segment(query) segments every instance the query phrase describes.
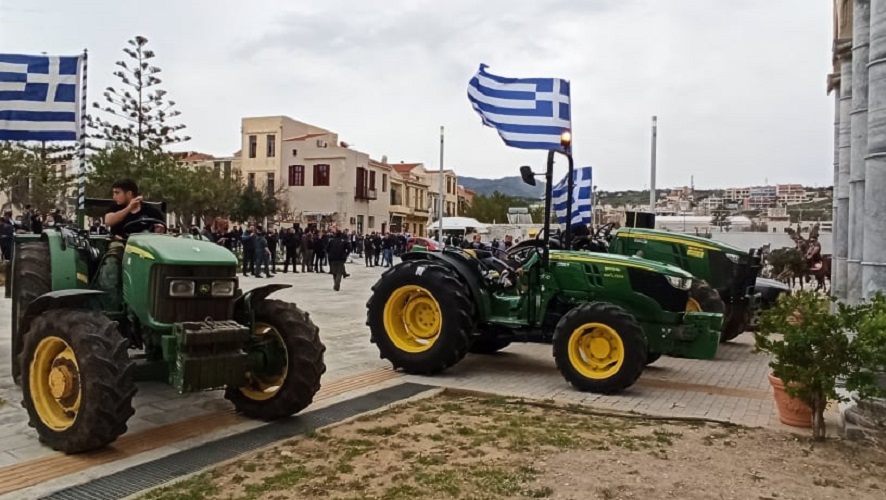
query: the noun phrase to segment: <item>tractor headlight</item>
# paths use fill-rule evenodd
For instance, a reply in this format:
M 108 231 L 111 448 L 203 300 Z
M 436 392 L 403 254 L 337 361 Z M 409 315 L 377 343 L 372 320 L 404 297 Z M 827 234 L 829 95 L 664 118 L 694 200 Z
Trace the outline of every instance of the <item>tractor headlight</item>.
M 740 256 L 736 254 L 725 254 L 725 255 L 732 263 L 737 264 L 738 264 L 740 260 Z
M 195 282 L 191 280 L 171 280 L 169 290 L 169 295 L 173 297 L 191 297 L 195 295 L 195 288 L 196 290 Z
M 682 290 L 687 290 L 691 287 L 692 279 L 675 276 L 665 276 L 672 287 Z
M 229 297 L 234 295 L 235 290 L 236 286 L 234 281 L 228 280 L 224 280 L 220 281 L 212 281 L 211 294 L 213 296 L 220 296 Z

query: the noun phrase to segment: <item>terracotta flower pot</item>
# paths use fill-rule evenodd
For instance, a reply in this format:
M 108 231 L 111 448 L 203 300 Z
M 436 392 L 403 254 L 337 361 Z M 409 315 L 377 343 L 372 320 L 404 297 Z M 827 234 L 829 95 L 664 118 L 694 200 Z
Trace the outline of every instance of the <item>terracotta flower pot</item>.
M 774 392 L 774 397 L 778 411 L 780 420 L 783 424 L 798 427 L 812 428 L 812 408 L 800 400 L 792 397 L 786 393 L 783 381 L 769 373 L 769 380 Z

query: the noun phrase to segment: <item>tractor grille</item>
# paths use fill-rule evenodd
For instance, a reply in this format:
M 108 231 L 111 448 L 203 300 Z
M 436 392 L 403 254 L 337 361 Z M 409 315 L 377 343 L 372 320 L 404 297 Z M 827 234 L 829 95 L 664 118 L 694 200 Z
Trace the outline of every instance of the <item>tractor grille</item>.
M 633 268 L 629 268 L 628 272 L 633 290 L 637 293 L 644 294 L 659 303 L 663 310 L 674 312 L 681 312 L 685 311 L 689 296 L 688 290 L 681 290 L 672 286 L 663 275 L 641 269 Z
M 759 273 L 761 262 L 759 251 L 752 248 L 747 254 L 742 254 L 737 264 L 729 260 L 724 253 L 717 251 L 709 251 L 712 277 L 711 285 L 717 289 L 723 299 L 728 302 L 739 299 L 744 296 L 747 290 L 755 285 L 756 278 Z
M 201 321 L 208 318 L 218 321 L 232 319 L 235 297 L 213 298 L 209 297 L 177 298 L 168 296 L 168 278 L 194 279 L 196 281 L 210 281 L 214 279 L 236 278 L 236 268 L 232 266 L 223 267 L 217 266 L 183 266 L 157 265 L 152 268 L 151 279 L 152 315 L 158 322 L 169 323 L 191 321 Z

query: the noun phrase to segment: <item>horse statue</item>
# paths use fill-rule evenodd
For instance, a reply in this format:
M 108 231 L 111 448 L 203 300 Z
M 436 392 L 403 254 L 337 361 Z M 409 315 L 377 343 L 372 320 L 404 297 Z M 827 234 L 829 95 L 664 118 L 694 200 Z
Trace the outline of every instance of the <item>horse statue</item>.
M 829 294 L 829 285 L 831 270 L 831 254 L 821 254 L 821 246 L 818 241 L 819 231 L 819 226 L 817 223 L 810 231 L 809 235 L 806 239 L 801 234 L 799 225 L 796 231 L 791 228 L 787 228 L 786 231 L 794 242 L 798 251 L 802 254 L 805 260 L 806 264 L 804 271 L 800 276 L 808 283 L 810 277 L 816 279 L 816 291 L 823 291 Z

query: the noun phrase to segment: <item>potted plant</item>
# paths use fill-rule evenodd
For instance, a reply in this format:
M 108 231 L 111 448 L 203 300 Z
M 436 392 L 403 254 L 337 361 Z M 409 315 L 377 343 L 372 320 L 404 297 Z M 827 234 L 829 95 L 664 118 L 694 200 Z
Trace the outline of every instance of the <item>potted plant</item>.
M 824 412 L 829 401 L 841 399 L 836 390 L 838 379 L 844 379 L 848 390 L 857 392 L 862 398 L 881 393 L 876 384 L 876 373 L 883 369 L 884 333 L 886 322 L 886 301 L 880 294 L 870 302 L 855 306 L 838 303 L 831 297 L 810 291 L 801 291 L 791 295 L 782 295 L 774 307 L 763 313 L 755 337 L 756 350 L 772 354 L 769 365 L 772 370 L 770 381 L 773 386 L 781 421 L 790 425 L 811 426 L 814 440 L 824 440 L 826 435 Z

